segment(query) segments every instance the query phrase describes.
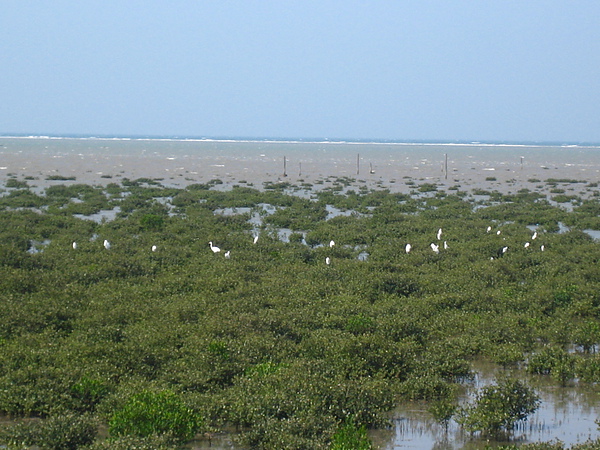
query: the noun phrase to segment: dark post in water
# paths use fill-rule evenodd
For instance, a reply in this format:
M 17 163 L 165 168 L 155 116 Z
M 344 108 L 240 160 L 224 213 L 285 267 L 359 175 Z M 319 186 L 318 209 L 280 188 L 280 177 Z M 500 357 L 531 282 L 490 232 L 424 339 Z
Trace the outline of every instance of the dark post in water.
M 448 177 L 448 156 L 446 152 L 445 157 L 445 162 L 444 166 L 445 178 L 446 180 Z

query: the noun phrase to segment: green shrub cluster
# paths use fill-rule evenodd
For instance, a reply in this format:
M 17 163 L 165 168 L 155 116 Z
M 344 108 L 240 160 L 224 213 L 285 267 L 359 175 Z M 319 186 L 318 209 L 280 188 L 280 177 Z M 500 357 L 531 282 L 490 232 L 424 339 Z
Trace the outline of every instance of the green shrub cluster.
M 181 399 L 172 391 L 162 391 L 156 392 L 144 390 L 131 396 L 120 409 L 115 411 L 109 421 L 109 430 L 112 435 L 117 436 L 132 435 L 142 437 L 147 437 L 155 435 L 169 435 L 179 441 L 191 440 L 201 426 L 201 419 L 197 413 L 185 405 Z
M 470 404 L 463 406 L 458 412 L 458 421 L 469 433 L 480 432 L 487 434 L 496 434 L 502 431 L 511 431 L 518 422 L 526 420 L 528 415 L 536 410 L 540 402 L 539 398 L 532 389 L 519 380 L 513 379 L 501 379 L 494 385 L 486 386 L 478 392 L 474 401 Z
M 0 442 L 4 443 L 9 449 L 22 449 L 34 446 L 50 450 L 76 450 L 95 441 L 98 425 L 95 419 L 87 415 L 69 414 L 57 415 L 43 420 L 23 421 L 0 431 Z

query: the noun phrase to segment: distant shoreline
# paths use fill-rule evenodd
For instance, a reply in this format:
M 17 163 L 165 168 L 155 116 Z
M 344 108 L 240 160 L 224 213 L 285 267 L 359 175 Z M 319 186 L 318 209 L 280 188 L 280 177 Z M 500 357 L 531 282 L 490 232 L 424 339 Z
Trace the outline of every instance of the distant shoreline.
M 514 194 L 524 189 L 539 192 L 550 198 L 562 190 L 564 195 L 581 195 L 585 198 L 596 197 L 600 180 L 600 147 L 527 145 L 474 143 L 466 144 L 317 141 L 231 140 L 129 137 L 67 137 L 0 136 L 0 186 L 4 186 L 9 178 L 27 181 L 39 191 L 56 184 L 83 184 L 100 185 L 143 178 L 158 180 L 164 185 L 179 188 L 220 180 L 219 189 L 228 189 L 238 185 L 262 189 L 270 183 L 288 183 L 294 187 L 311 186 L 312 190 L 332 188 L 339 179 L 350 189 L 384 189 L 399 193 L 411 193 L 424 184 L 435 185 L 439 191 L 476 193 L 484 191 Z M 572 180 L 552 186 L 548 180 Z
M 377 145 L 392 145 L 405 146 L 409 145 L 436 146 L 511 147 L 534 147 L 593 148 L 598 147 L 600 151 L 600 143 L 582 142 L 554 142 L 550 141 L 546 142 L 492 141 L 435 141 L 368 139 L 320 138 L 277 138 L 273 137 L 257 138 L 231 137 L 156 136 L 98 135 L 66 135 L 0 134 L 0 139 L 29 139 L 72 140 L 122 141 L 195 142 L 253 143 L 312 144 Z

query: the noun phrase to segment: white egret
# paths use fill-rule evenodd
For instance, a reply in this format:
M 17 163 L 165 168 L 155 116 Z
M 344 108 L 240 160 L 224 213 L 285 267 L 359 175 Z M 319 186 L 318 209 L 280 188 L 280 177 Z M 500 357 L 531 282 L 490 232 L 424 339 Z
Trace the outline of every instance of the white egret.
M 411 252 L 412 246 L 409 242 L 405 247 L 405 251 L 407 254 Z
M 326 265 L 330 265 L 331 264 L 331 260 L 330 257 L 326 257 L 325 261 Z
M 208 243 L 213 253 L 215 253 L 215 254 L 221 251 L 222 250 L 218 247 L 213 245 L 212 241 Z
M 448 249 L 449 247 L 447 241 L 444 241 L 444 245 L 443 243 L 444 249 Z
M 75 242 L 72 243 L 72 248 L 75 249 L 77 249 L 77 243 Z
M 256 235 L 253 240 L 253 244 L 256 244 L 258 242 L 259 236 L 260 235 Z
M 545 250 L 545 246 L 542 244 L 540 248 L 541 251 L 543 252 Z
M 537 231 L 535 231 L 534 234 L 533 234 L 531 239 L 534 240 L 537 238 Z
M 524 245 L 524 248 L 528 248 L 530 245 L 529 241 L 528 243 L 527 241 Z
M 330 248 L 331 247 L 335 246 L 335 243 L 332 239 L 329 244 Z
M 502 234 L 501 233 L 501 230 L 499 230 L 495 233 L 498 235 Z
M 433 251 L 437 254 L 439 254 L 439 246 L 434 243 L 431 243 L 430 246 Z
M 442 228 L 439 228 L 438 232 L 437 233 L 437 239 L 440 240 L 442 235 Z
M 492 228 L 491 226 L 488 226 L 486 232 L 489 233 L 491 232 Z
M 226 259 L 230 259 L 230 251 L 228 250 L 224 255 Z
M 499 258 L 503 256 L 508 250 L 508 246 L 505 246 L 498 249 L 497 253 L 497 257 Z
M 103 244 L 105 248 L 106 250 L 107 248 L 107 250 L 111 248 L 111 245 L 109 241 L 105 239 Z
M 151 251 L 154 252 L 158 251 L 157 250 L 157 246 L 155 245 L 154 245 L 151 247 Z

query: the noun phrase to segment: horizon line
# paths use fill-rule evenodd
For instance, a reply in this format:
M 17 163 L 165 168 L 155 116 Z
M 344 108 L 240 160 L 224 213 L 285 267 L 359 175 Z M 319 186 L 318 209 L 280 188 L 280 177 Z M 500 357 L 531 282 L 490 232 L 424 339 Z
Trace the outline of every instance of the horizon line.
M 31 139 L 58 139 L 121 140 L 125 141 L 129 140 L 180 141 L 217 142 L 251 142 L 274 143 L 311 143 L 334 144 L 370 144 L 393 145 L 435 145 L 504 146 L 541 146 L 564 147 L 568 146 L 587 147 L 600 147 L 600 142 L 580 141 L 538 141 L 526 140 L 522 141 L 514 140 L 471 140 L 453 139 L 449 140 L 439 139 L 393 139 L 365 138 L 289 137 L 266 137 L 222 136 L 167 135 L 87 134 L 80 133 L 66 134 L 50 133 L 46 134 L 28 133 L 0 133 L 0 138 Z

